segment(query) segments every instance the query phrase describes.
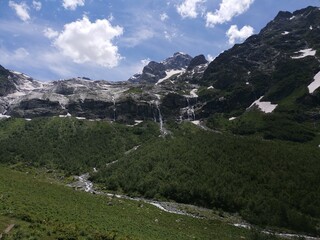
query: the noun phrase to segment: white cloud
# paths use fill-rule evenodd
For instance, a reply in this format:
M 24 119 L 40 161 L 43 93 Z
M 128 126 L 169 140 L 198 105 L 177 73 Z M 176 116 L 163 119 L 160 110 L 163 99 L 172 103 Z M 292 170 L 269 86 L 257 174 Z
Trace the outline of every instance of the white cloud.
M 201 9 L 200 7 L 202 3 L 206 2 L 206 0 L 184 0 L 181 4 L 176 6 L 177 11 L 181 16 L 183 18 L 195 18 L 198 16 L 199 12 Z
M 136 66 L 132 67 L 135 68 L 134 73 L 134 74 L 137 73 L 142 73 L 143 68 L 147 65 L 148 65 L 151 60 L 148 58 L 146 59 L 141 60 Z
M 45 28 L 47 29 L 44 29 L 43 34 L 44 32 L 44 36 L 50 39 L 56 38 L 59 34 L 58 32 L 53 30 L 54 29 L 49 28 Z
M 111 22 L 114 20 L 114 17 L 112 13 L 108 16 L 108 21 Z
M 216 58 L 211 55 L 209 53 L 207 56 L 207 60 L 210 62 L 214 60 Z
M 26 22 L 27 21 L 30 19 L 30 16 L 28 12 L 29 8 L 26 4 L 27 3 L 23 3 L 23 2 L 19 4 L 15 3 L 15 2 L 10 0 L 9 2 L 9 6 L 13 9 L 14 9 L 17 15 L 21 20 Z
M 78 6 L 84 6 L 85 2 L 85 0 L 63 0 L 63 4 L 62 4 L 65 9 L 75 10 Z
M 20 48 L 10 51 L 7 49 L 3 47 L 0 47 L 0 60 L 2 65 L 7 65 L 16 64 L 20 62 L 26 63 L 27 61 L 26 62 L 27 57 L 31 54 L 24 48 Z
M 85 63 L 87 62 L 110 68 L 117 66 L 121 58 L 120 54 L 118 52 L 118 47 L 112 43 L 113 39 L 123 34 L 123 29 L 119 26 L 112 26 L 107 19 L 97 20 L 95 22 L 91 22 L 85 15 L 82 19 L 65 25 L 63 30 L 55 39 L 53 43 L 62 53 L 62 54 L 71 58 L 75 63 Z
M 242 28 L 241 27 L 240 31 L 236 25 L 232 25 L 226 33 L 229 39 L 229 44 L 233 44 L 237 41 L 236 40 L 242 41 L 249 37 L 250 36 L 254 33 L 254 29 L 250 26 L 247 25 Z
M 175 38 L 177 34 L 175 33 L 177 32 L 172 31 L 174 32 L 169 32 L 166 30 L 165 29 L 164 34 L 165 40 L 166 38 L 169 42 L 170 41 L 174 38 Z
M 169 17 L 166 13 L 161 13 L 163 14 L 160 14 L 160 17 L 161 21 L 165 21 L 170 18 Z
M 143 67 L 150 63 L 151 60 L 149 58 L 141 60 L 141 63 Z
M 252 3 L 253 5 L 254 0 L 223 0 L 220 4 L 220 8 L 213 13 L 214 12 L 208 12 L 206 16 L 206 23 L 207 27 L 213 27 L 217 24 L 221 24 L 229 21 L 234 17 L 239 15 L 247 11 L 251 5 Z
M 153 37 L 154 37 L 155 34 L 154 31 L 148 28 L 143 28 L 136 30 L 132 36 L 127 37 L 123 39 L 123 43 L 124 42 L 126 46 L 131 47 L 137 46 L 138 45 L 142 42 L 147 40 Z
M 27 58 L 25 57 L 29 56 L 29 52 L 24 48 L 19 48 L 15 50 L 13 56 L 12 55 L 13 59 L 17 60 L 21 60 Z
M 32 5 L 33 3 L 33 7 L 36 11 L 40 11 L 42 7 L 42 3 L 39 1 L 37 1 L 33 0 Z

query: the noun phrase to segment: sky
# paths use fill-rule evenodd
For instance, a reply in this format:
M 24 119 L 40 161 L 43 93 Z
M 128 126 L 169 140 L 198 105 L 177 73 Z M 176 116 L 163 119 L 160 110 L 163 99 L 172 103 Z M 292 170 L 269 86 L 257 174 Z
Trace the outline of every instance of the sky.
M 0 64 L 6 68 L 27 74 L 38 80 L 46 81 L 64 79 L 75 77 L 88 77 L 95 80 L 102 80 L 115 81 L 126 80 L 135 73 L 141 72 L 143 67 L 151 60 L 159 62 L 171 56 L 176 52 L 184 52 L 194 57 L 200 54 L 204 54 L 208 60 L 212 60 L 222 52 L 243 41 L 252 34 L 256 34 L 281 11 L 293 11 L 310 6 L 320 6 L 320 0 L 0 0 Z

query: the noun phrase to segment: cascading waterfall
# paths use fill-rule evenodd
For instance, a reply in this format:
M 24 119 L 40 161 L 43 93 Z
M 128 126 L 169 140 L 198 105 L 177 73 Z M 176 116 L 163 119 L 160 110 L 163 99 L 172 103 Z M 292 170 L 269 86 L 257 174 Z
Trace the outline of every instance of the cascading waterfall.
M 189 97 L 186 97 L 187 104 L 188 104 L 187 108 L 187 112 L 188 120 L 190 121 L 194 121 L 195 119 L 195 115 L 194 106 L 190 106 L 190 102 Z
M 168 134 L 168 132 L 164 127 L 163 121 L 163 117 L 160 109 L 160 102 L 157 100 L 152 102 L 154 103 L 154 104 L 157 110 L 159 123 L 160 125 L 160 132 L 162 136 L 164 136 Z M 156 118 L 154 114 L 154 116 L 156 122 Z

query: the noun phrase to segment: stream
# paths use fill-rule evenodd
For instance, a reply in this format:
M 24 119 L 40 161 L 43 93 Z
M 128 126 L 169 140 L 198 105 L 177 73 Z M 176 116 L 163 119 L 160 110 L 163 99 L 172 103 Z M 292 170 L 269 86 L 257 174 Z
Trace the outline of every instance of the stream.
M 195 209 L 201 209 L 196 206 L 182 204 L 170 202 L 166 202 L 151 200 L 143 198 L 134 198 L 124 195 L 115 194 L 97 191 L 94 188 L 94 184 L 89 180 L 90 174 L 86 173 L 79 176 L 74 176 L 76 182 L 66 185 L 73 188 L 77 190 L 84 191 L 92 194 L 105 195 L 111 197 L 115 197 L 120 199 L 124 199 L 141 202 L 147 203 L 152 205 L 165 212 L 181 215 L 188 216 L 195 218 L 206 218 L 198 215 L 200 214 L 193 214 L 186 211 L 182 209 L 183 206 L 187 206 L 191 207 Z M 262 232 L 269 235 L 273 234 L 274 235 L 286 239 L 292 239 L 301 238 L 307 240 L 320 240 L 320 238 L 300 234 L 284 233 L 276 232 L 268 230 L 263 230 Z M 254 228 L 254 226 L 250 224 L 246 223 L 234 223 L 233 226 L 240 228 L 244 228 L 249 229 Z

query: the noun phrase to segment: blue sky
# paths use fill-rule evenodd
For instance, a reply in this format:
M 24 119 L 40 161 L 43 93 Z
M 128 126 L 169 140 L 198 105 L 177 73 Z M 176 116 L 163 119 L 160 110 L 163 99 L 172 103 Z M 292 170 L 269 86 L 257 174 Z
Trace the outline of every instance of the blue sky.
M 142 70 L 143 66 L 150 60 L 160 61 L 172 55 L 178 51 L 187 53 L 193 56 L 204 54 L 209 60 L 235 44 L 244 41 L 246 37 L 259 32 L 267 23 L 273 19 L 280 10 L 287 11 L 293 11 L 309 6 L 320 6 L 320 0 L 148 0 L 8 0 L 0 0 L 0 64 L 7 68 L 25 73 L 39 80 L 56 80 L 80 76 L 115 81 L 128 79 L 132 75 Z

